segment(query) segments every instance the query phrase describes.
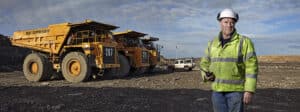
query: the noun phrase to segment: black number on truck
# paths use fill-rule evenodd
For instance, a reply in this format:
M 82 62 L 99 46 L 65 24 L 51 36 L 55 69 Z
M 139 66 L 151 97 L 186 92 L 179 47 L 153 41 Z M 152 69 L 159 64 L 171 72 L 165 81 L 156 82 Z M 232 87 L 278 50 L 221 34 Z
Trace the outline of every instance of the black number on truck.
M 147 51 L 142 51 L 142 63 L 148 63 L 148 57 L 149 59 L 148 52 Z
M 114 60 L 115 56 L 115 48 L 113 47 L 103 47 L 103 62 L 106 63 L 111 63 L 109 64 L 115 63 L 115 58 Z
M 105 48 L 105 56 L 113 56 L 114 48 L 107 48 L 109 47 Z

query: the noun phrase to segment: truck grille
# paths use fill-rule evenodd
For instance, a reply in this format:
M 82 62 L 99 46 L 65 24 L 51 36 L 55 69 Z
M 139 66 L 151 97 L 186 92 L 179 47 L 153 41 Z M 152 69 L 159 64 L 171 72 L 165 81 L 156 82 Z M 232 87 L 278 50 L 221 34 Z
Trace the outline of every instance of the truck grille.
M 142 63 L 148 63 L 149 57 L 149 53 L 146 51 L 142 51 Z
M 103 63 L 106 64 L 114 64 L 115 62 L 115 48 L 113 47 L 103 47 Z

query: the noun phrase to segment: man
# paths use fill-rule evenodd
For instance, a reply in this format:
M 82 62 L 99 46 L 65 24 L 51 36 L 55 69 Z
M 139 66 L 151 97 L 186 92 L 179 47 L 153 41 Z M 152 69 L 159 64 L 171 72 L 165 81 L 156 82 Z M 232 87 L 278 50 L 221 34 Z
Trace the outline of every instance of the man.
M 237 33 L 235 26 L 239 19 L 238 14 L 231 9 L 225 9 L 218 14 L 217 19 L 219 22 L 221 29 L 219 35 L 210 42 L 209 41 L 208 47 L 205 52 L 206 57 L 202 58 L 200 65 L 202 71 L 202 76 L 204 81 L 212 81 L 212 96 L 213 108 L 215 112 L 243 112 L 243 104 L 250 104 L 251 100 L 256 89 L 256 83 L 257 79 L 258 69 L 257 59 L 253 43 L 250 39 Z

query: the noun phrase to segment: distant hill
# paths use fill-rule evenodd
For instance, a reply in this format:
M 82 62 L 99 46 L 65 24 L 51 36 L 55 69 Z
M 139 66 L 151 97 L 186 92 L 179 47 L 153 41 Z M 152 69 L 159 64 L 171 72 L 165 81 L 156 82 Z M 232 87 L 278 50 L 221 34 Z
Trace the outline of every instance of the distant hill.
M 277 55 L 273 55 L 271 56 L 258 56 L 258 58 L 259 62 L 274 63 L 287 63 L 287 62 L 291 63 L 296 62 L 294 63 L 299 63 L 300 61 L 300 55 L 283 56 Z

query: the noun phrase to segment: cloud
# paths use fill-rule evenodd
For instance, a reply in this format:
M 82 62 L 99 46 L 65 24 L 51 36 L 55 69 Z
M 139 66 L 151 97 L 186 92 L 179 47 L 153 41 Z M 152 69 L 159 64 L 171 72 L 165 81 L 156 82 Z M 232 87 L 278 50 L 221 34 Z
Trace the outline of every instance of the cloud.
M 300 45 L 290 45 L 287 47 L 294 49 L 300 49 Z

